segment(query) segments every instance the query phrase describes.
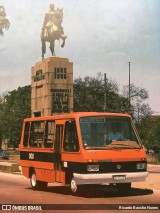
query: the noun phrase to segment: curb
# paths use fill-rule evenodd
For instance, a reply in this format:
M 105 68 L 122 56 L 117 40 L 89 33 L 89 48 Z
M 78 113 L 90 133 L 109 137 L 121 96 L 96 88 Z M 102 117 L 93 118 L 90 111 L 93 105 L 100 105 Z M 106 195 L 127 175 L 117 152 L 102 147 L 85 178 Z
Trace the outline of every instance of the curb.
M 20 168 L 19 169 L 19 164 L 17 163 L 4 162 L 0 162 L 0 169 L 1 171 L 5 171 L 11 173 L 15 172 L 19 172 Z
M 156 194 L 160 194 L 160 190 L 154 190 L 152 191 Z

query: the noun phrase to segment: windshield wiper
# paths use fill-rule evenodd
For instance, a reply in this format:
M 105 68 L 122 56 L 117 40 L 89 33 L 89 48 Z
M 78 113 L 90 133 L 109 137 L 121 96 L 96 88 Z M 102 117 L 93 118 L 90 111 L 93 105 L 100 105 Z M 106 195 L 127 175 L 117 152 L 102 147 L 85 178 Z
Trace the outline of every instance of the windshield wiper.
M 140 149 L 142 147 L 138 146 L 139 147 L 131 145 L 122 143 L 118 143 L 113 145 L 120 146 L 124 146 L 128 148 L 135 149 Z M 112 145 L 112 144 L 111 143 L 111 145 Z
M 91 149 L 94 150 L 92 149 L 96 150 L 100 148 L 96 146 L 86 146 L 83 148 L 87 149 Z
M 90 150 L 102 150 L 111 149 L 115 149 L 119 150 L 123 148 L 120 147 L 116 147 L 105 145 L 99 145 L 101 146 L 96 147 L 98 146 L 94 147 L 96 146 L 86 146 L 85 149 Z M 110 145 L 110 144 L 109 143 L 109 145 Z

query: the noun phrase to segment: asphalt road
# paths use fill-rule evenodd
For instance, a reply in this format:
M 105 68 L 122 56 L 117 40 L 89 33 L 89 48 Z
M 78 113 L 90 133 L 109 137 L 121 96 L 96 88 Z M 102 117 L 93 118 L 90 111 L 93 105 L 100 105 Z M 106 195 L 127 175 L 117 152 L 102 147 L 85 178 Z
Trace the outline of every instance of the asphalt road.
M 30 181 L 21 175 L 4 173 L 0 173 L 0 204 L 17 204 L 25 206 L 25 204 L 36 205 L 49 204 L 61 204 L 56 206 L 51 206 L 52 209 L 62 209 L 59 211 L 57 210 L 53 212 L 62 212 L 65 208 L 64 212 L 78 212 L 82 212 L 83 208 L 85 212 L 100 212 L 101 207 L 105 209 L 110 208 L 110 204 L 112 204 L 111 207 L 112 210 L 109 212 L 118 212 L 113 208 L 117 208 L 117 204 L 123 208 L 131 206 L 133 208 L 135 204 L 137 209 L 139 204 L 141 209 L 146 204 L 151 207 L 147 211 L 154 211 L 151 209 L 156 207 L 158 203 L 160 207 L 160 193 L 153 190 L 152 188 L 136 187 L 137 185 L 133 184 L 133 188 L 128 196 L 120 196 L 116 190 L 108 187 L 109 186 L 102 186 L 91 188 L 84 188 L 81 193 L 77 196 L 72 196 L 70 192 L 68 187 L 57 186 L 50 184 L 46 191 L 33 191 L 30 187 Z M 154 175 L 153 173 L 149 173 L 149 177 Z M 119 212 L 127 212 L 125 209 Z M 135 212 L 134 210 L 130 210 L 130 212 Z M 44 206 L 47 208 L 51 207 L 48 205 L 48 207 Z M 80 211 L 75 208 L 81 209 Z M 92 209 L 90 210 L 85 210 L 85 209 Z M 48 212 L 47 210 L 42 212 Z M 20 211 L 14 211 L 17 212 L 22 212 Z M 160 176 L 160 174 L 155 174 Z M 90 204 L 86 206 L 85 204 Z M 6 210 L 2 212 L 7 212 Z M 145 212 L 145 210 L 142 211 Z

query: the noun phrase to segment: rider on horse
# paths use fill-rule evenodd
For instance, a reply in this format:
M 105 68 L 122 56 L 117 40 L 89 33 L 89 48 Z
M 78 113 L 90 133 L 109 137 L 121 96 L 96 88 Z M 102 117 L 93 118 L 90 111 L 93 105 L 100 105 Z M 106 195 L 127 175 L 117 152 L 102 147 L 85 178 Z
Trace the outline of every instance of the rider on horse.
M 45 41 L 50 42 L 50 48 L 53 56 L 54 54 L 54 44 L 55 40 L 63 39 L 63 42 L 61 46 L 62 47 L 64 47 L 65 41 L 65 39 L 68 37 L 64 35 L 63 27 L 61 25 L 63 18 L 63 9 L 59 9 L 59 7 L 56 11 L 53 3 L 52 5 L 51 3 L 50 8 L 50 9 L 45 15 L 44 21 L 41 34 L 42 48 L 42 57 L 43 59 L 45 52 L 46 54 L 46 48 Z
M 44 19 L 44 21 L 42 29 L 42 35 L 41 33 L 42 37 L 48 36 L 48 30 L 52 27 L 54 23 L 55 15 L 54 4 L 52 4 L 51 3 L 49 12 L 46 13 Z

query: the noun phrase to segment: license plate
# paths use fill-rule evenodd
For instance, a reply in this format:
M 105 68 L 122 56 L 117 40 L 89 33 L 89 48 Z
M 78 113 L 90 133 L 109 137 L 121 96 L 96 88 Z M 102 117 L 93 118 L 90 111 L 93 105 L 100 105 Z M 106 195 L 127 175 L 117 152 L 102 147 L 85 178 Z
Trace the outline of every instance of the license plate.
M 114 175 L 112 176 L 114 180 L 125 180 L 126 178 L 126 176 L 124 175 Z

